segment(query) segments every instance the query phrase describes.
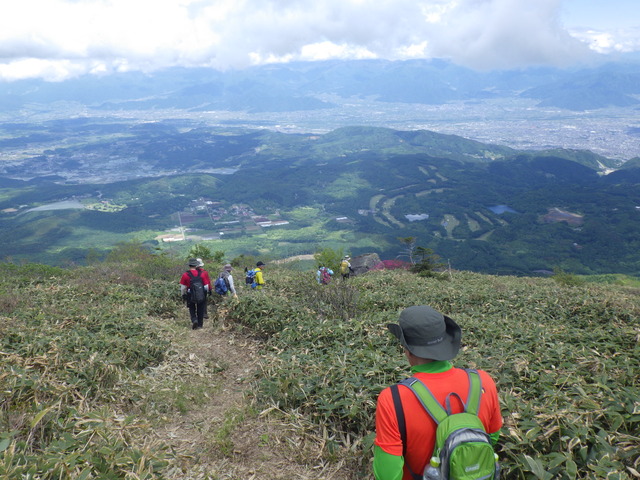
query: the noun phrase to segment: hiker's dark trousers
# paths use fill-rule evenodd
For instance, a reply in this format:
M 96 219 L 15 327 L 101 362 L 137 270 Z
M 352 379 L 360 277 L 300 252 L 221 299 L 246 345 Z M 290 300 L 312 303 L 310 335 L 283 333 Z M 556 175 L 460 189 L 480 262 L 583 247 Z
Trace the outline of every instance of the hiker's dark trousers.
M 203 328 L 203 322 L 204 316 L 206 309 L 206 297 L 203 302 L 197 303 L 188 302 L 189 311 L 192 324 L 192 328 Z

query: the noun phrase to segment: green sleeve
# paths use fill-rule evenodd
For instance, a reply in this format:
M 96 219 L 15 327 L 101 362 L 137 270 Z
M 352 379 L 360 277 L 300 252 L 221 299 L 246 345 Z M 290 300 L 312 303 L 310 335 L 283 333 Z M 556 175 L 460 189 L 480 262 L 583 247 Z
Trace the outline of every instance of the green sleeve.
M 403 470 L 404 460 L 402 456 L 397 456 L 389 454 L 383 451 L 379 446 L 375 446 L 374 451 L 373 471 L 376 480 L 401 480 L 403 475 Z

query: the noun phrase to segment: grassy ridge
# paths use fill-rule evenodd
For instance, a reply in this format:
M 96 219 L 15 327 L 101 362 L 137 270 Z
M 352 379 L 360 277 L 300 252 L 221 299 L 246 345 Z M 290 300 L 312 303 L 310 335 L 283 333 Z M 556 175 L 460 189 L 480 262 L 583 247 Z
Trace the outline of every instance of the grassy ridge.
M 640 467 L 640 384 L 639 313 L 638 290 L 616 285 L 562 286 L 550 279 L 498 277 L 462 272 L 454 273 L 448 281 L 417 277 L 405 271 L 382 271 L 321 287 L 315 283 L 312 272 L 298 272 L 274 266 L 267 273 L 268 288 L 260 292 L 241 289 L 239 303 L 231 305 L 227 317 L 264 341 L 263 375 L 255 392 L 258 402 L 302 415 L 327 434 L 325 460 L 330 462 L 336 452 L 344 451 L 368 478 L 376 396 L 382 388 L 408 375 L 408 366 L 386 327 L 406 305 L 429 304 L 453 317 L 463 327 L 463 348 L 455 364 L 488 370 L 498 383 L 505 423 L 499 453 L 508 478 L 633 478 Z M 170 319 L 184 317 L 176 286 L 181 264 L 163 256 L 138 257 L 131 251 L 117 262 L 69 270 L 33 265 L 0 265 L 0 390 L 3 396 L 0 411 L 0 478 L 176 478 L 176 459 L 164 446 L 149 441 L 151 428 L 166 413 L 178 414 L 194 407 L 195 385 L 171 386 L 172 395 L 164 395 L 160 384 L 150 393 L 141 378 L 173 353 L 166 328 L 188 328 Z

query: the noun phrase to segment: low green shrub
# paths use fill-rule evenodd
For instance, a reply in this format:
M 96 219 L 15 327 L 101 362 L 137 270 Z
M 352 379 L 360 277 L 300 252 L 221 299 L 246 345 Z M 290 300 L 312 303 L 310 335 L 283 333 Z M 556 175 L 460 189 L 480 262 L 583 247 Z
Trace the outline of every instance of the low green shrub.
M 410 374 L 409 367 L 385 324 L 396 321 L 402 308 L 425 303 L 454 318 L 463 328 L 463 346 L 455 365 L 486 369 L 497 381 L 505 420 L 499 451 L 506 478 L 571 479 L 629 479 L 639 470 L 640 350 L 638 341 L 640 301 L 635 290 L 618 285 L 562 284 L 553 279 L 502 277 L 456 272 L 445 282 L 400 270 L 375 272 L 322 286 L 315 283 L 315 269 L 303 272 L 273 266 L 264 273 L 268 284 L 261 292 L 246 288 L 238 277 L 239 301 L 226 303 L 227 321 L 237 322 L 264 342 L 261 379 L 255 392 L 258 402 L 301 414 L 332 435 L 326 445 L 328 459 L 339 445 L 359 452 L 355 461 L 368 471 L 376 398 L 381 389 Z M 39 267 L 7 265 L 0 265 L 0 305 L 7 307 L 0 315 L 0 477 L 9 479 L 36 478 L 162 478 L 172 456 L 159 445 L 149 444 L 144 438 L 149 428 L 122 411 L 143 414 L 181 412 L 208 383 L 180 383 L 180 371 L 172 378 L 171 400 L 159 380 L 148 397 L 155 406 L 140 403 L 141 389 L 132 388 L 123 396 L 123 385 L 140 373 L 151 371 L 173 350 L 149 315 L 167 321 L 184 315 L 177 282 L 184 262 L 162 259 L 152 275 L 134 261 L 113 260 L 69 271 Z
M 27 265 L 19 268 L 5 266 L 0 288 L 6 298 L 15 298 L 10 311 L 5 310 L 0 320 L 0 390 L 3 396 L 0 411 L 0 477 L 8 479 L 35 478 L 162 478 L 159 473 L 167 463 L 161 447 L 140 447 L 146 426 L 116 412 L 115 406 L 123 401 L 117 387 L 133 373 L 160 364 L 170 344 L 146 321 L 151 290 L 134 283 L 120 283 L 96 274 L 96 266 L 67 271 Z
M 347 303 L 339 295 L 340 284 L 324 287 L 308 283 L 309 273 L 284 272 L 278 275 L 278 289 L 266 290 L 259 296 L 244 297 L 231 314 L 267 337 L 271 352 L 265 365 L 259 396 L 266 403 L 301 412 L 320 425 L 370 446 L 377 394 L 388 385 L 410 374 L 408 366 L 385 324 L 397 321 L 398 312 L 409 305 L 428 304 L 452 317 L 463 327 L 463 349 L 454 364 L 485 369 L 497 380 L 505 419 L 499 451 L 507 478 L 627 478 L 639 468 L 640 446 L 637 436 L 640 406 L 640 353 L 638 342 L 640 303 L 631 291 L 612 287 L 564 285 L 548 279 L 497 277 L 462 272 L 454 273 L 448 283 L 400 271 L 381 271 L 350 279 L 348 288 L 355 290 Z M 362 450 L 365 459 L 371 453 Z

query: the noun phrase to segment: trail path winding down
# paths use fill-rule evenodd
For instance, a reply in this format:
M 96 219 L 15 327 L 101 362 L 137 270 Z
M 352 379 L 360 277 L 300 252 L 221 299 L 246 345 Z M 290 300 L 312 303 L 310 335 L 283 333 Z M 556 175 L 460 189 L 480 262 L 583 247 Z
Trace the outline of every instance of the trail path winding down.
M 306 424 L 303 417 L 284 413 L 274 406 L 267 408 L 257 406 L 252 394 L 261 372 L 260 361 L 263 349 L 260 342 L 242 333 L 239 329 L 218 320 L 210 313 L 211 319 L 205 321 L 204 329 L 197 330 L 185 330 L 185 335 L 175 342 L 174 367 L 180 368 L 180 376 L 191 386 L 190 379 L 195 379 L 196 388 L 202 389 L 198 405 L 188 406 L 183 414 L 175 414 L 155 432 L 160 441 L 170 446 L 181 459 L 180 470 L 173 473 L 172 478 L 188 480 L 193 479 L 253 479 L 257 480 L 302 479 L 345 480 L 355 477 L 342 460 L 328 462 L 322 459 L 322 452 L 326 435 L 318 434 L 316 427 Z

